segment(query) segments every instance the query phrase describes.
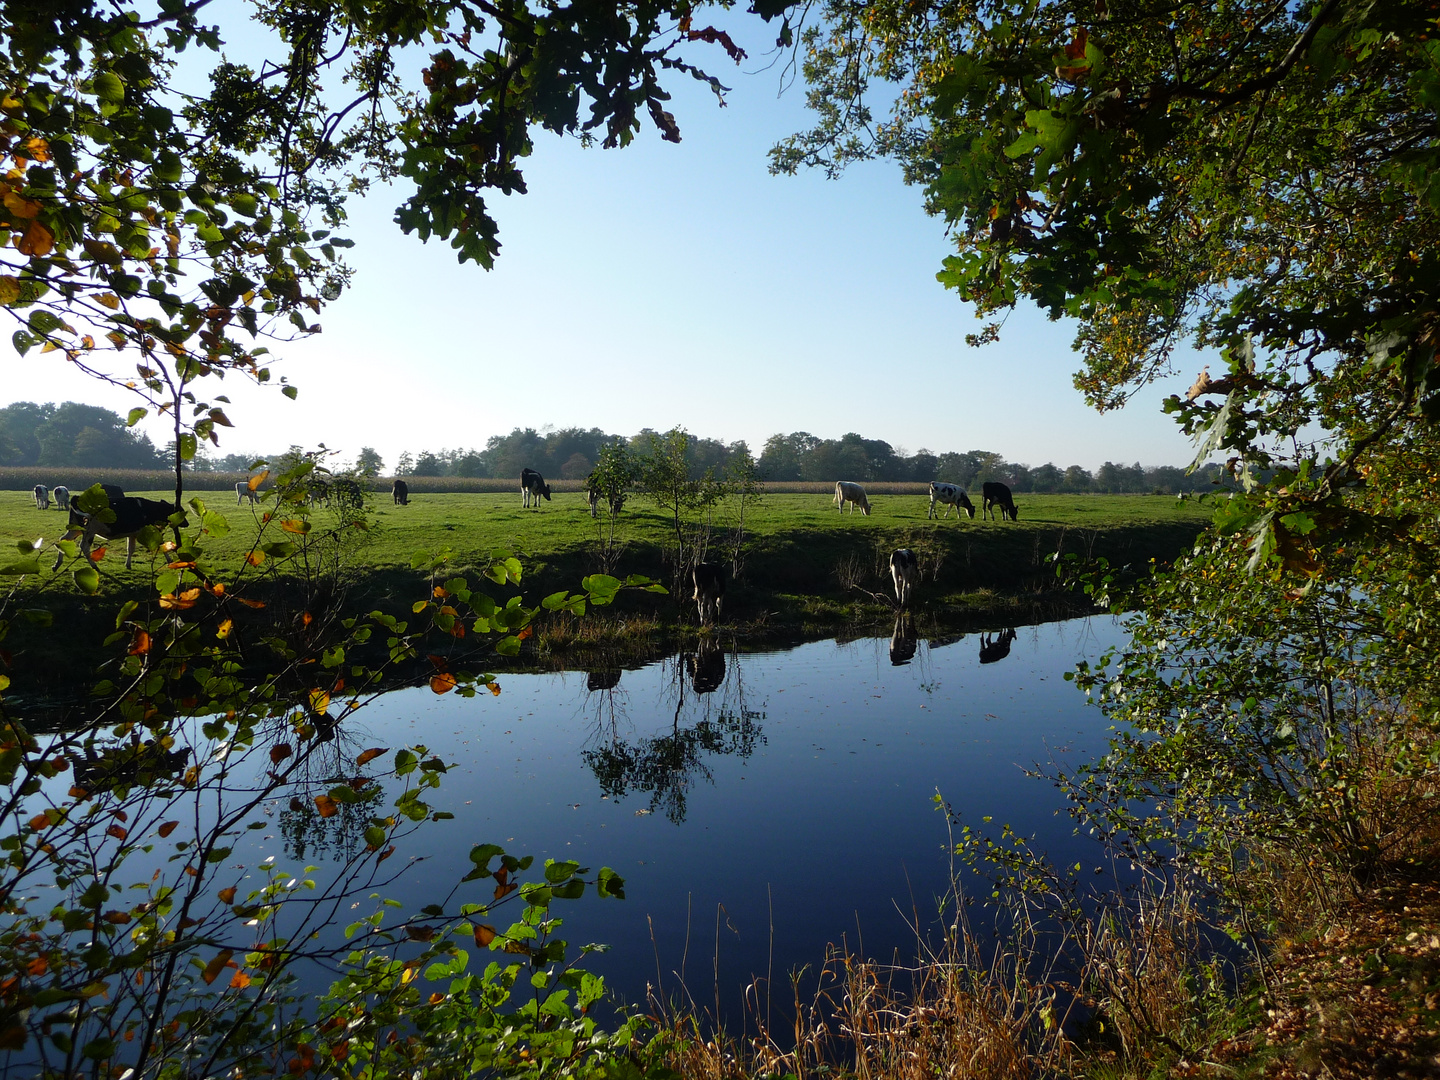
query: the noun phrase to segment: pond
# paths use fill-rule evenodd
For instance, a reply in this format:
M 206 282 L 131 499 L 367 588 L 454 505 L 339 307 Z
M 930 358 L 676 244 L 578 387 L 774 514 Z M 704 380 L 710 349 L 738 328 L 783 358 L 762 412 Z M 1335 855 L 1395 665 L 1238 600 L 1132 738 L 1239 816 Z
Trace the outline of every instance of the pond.
M 945 819 L 932 802 L 937 791 L 972 825 L 986 815 L 1038 840 L 1056 861 L 1096 860 L 1095 846 L 1076 838 L 1057 790 L 1022 769 L 1061 758 L 1071 765 L 1106 748 L 1107 723 L 1062 674 L 1122 640 L 1124 630 L 1111 618 L 1093 618 L 948 639 L 821 641 L 766 653 L 728 653 L 720 646 L 631 670 L 504 675 L 500 695 L 466 699 L 419 690 L 391 693 L 347 722 L 353 745 L 425 744 L 453 766 L 431 804 L 456 816 L 418 830 L 398 854 L 423 858 L 385 892 L 418 908 L 467 872 L 470 845 L 492 841 L 512 852 L 614 867 L 627 881 L 625 901 L 587 899 L 557 907 L 570 943 L 605 942 L 612 950 L 586 959 L 623 999 L 642 1002 L 649 984 L 677 995 L 682 977 L 701 1006 L 735 1010 L 751 977 L 819 963 L 832 942 L 881 958 L 915 954 L 914 921 L 930 926 L 951 872 Z M 277 804 L 275 832 L 257 841 L 284 861 L 323 863 L 335 836 L 315 835 Z

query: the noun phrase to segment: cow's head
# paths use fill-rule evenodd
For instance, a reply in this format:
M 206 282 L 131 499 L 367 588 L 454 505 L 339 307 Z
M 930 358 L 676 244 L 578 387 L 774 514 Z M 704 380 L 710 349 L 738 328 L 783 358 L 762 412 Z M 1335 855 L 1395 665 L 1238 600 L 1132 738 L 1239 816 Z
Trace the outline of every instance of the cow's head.
M 1012 502 L 1009 508 L 1009 516 L 1012 521 L 1018 521 L 1018 509 L 1013 502 Z
M 551 488 L 549 484 L 543 484 L 540 489 L 540 493 L 547 501 L 551 501 Z

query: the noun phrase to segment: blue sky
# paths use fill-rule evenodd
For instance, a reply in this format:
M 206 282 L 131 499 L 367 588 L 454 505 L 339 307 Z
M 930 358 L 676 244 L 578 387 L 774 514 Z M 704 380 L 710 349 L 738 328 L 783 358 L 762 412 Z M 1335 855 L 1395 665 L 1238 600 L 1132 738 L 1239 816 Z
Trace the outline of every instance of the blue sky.
M 759 445 L 772 433 L 803 430 L 828 438 L 853 430 L 910 451 L 989 449 L 1019 462 L 1186 464 L 1194 449 L 1158 409 L 1163 395 L 1188 387 L 1203 360 L 1113 415 L 1098 416 L 1071 386 L 1073 329 L 1025 306 L 1011 314 L 999 344 L 972 350 L 963 338 L 980 327 L 971 310 L 933 278 L 949 248 L 940 221 L 923 214 L 920 191 L 903 186 L 895 165 L 874 162 L 838 179 L 770 177 L 765 153 L 774 142 L 807 123 L 801 85 L 779 96 L 780 72 L 736 70 L 716 47 L 710 66 L 733 90 L 723 110 L 702 84 L 677 79 L 673 107 L 685 138 L 677 147 L 649 129 L 627 149 L 606 151 L 542 133 L 526 169 L 529 194 L 495 200 L 504 247 L 493 272 L 457 264 L 449 247 L 403 236 L 390 220 L 398 196 L 382 189 L 351 207 L 355 287 L 323 313 L 324 334 L 278 349 L 298 400 L 228 382 L 237 430 L 225 433 L 222 452 L 257 452 L 322 442 L 349 455 L 370 444 L 392 464 L 401 451 L 475 446 L 516 426 L 596 426 L 619 433 L 683 425 L 696 434 Z M 19 363 L 11 356 L 4 400 L 85 400 L 124 411 L 131 403 L 71 372 L 51 356 Z M 740 43 L 757 56 L 766 46 L 766 30 L 751 21 Z

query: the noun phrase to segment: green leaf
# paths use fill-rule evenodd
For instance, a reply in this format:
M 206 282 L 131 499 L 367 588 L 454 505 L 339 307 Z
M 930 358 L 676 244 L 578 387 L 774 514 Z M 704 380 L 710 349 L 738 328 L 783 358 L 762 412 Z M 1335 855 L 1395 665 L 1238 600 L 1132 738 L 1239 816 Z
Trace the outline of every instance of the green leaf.
M 100 576 L 97 569 L 92 566 L 86 566 L 73 571 L 73 577 L 76 585 L 80 590 L 88 595 L 92 595 L 98 590 L 100 582 Z
M 125 95 L 125 86 L 123 80 L 117 75 L 110 71 L 102 71 L 96 75 L 92 83 L 92 89 L 98 99 L 103 102 L 113 104 L 123 102 Z

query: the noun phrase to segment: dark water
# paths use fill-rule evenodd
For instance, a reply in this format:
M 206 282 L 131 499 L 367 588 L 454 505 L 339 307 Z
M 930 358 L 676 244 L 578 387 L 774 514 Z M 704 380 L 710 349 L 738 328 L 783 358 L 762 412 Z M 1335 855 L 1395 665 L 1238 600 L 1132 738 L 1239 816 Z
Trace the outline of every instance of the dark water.
M 416 907 L 433 899 L 468 871 L 471 844 L 494 841 L 511 852 L 611 866 L 627 880 L 627 899 L 558 904 L 567 940 L 607 942 L 612 949 L 585 964 L 634 1002 L 658 979 L 667 992 L 677 992 L 681 971 L 696 1000 L 713 1006 L 717 956 L 722 1010 L 737 1008 L 749 977 L 815 963 L 841 939 L 871 956 L 912 955 L 915 938 L 906 921 L 934 922 L 934 898 L 949 880 L 945 822 L 931 800 L 938 790 L 973 825 L 986 815 L 1033 835 L 1056 860 L 1095 860 L 1095 849 L 1075 837 L 1054 788 L 1021 772 L 1036 762 L 1086 758 L 1105 748 L 1106 722 L 1062 676 L 1080 657 L 1094 657 L 1122 637 L 1118 625 L 1107 617 L 1022 628 L 1013 636 L 917 642 L 909 663 L 893 665 L 890 640 L 826 641 L 759 655 L 712 653 L 621 672 L 504 676 L 502 695 L 468 700 L 417 690 L 392 694 L 350 720 L 357 745 L 425 744 L 454 766 L 431 804 L 456 818 L 425 826 L 398 854 L 426 858 L 385 892 Z M 324 851 L 277 848 L 278 835 L 266 848 L 287 860 L 323 861 Z

